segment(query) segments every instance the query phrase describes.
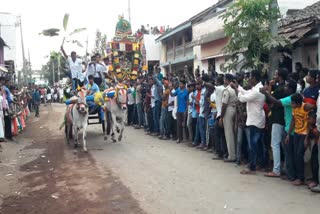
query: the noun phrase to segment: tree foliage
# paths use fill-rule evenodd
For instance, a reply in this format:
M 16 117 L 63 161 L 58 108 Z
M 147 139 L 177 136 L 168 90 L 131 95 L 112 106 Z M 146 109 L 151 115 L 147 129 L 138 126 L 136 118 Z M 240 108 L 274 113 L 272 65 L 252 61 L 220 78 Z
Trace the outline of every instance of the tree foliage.
M 227 70 L 235 70 L 241 62 L 243 65 L 241 69 L 258 69 L 263 67 L 263 63 L 267 62 L 269 51 L 273 48 L 286 45 L 287 43 L 282 37 L 273 37 L 270 31 L 271 23 L 280 18 L 280 14 L 278 8 L 270 7 L 274 0 L 238 0 L 228 9 L 226 13 L 221 16 L 224 21 L 224 29 L 226 34 L 231 40 L 225 48 L 226 53 L 231 56 L 231 62 L 227 68 Z M 239 56 L 240 52 L 244 57 L 243 62 L 239 61 Z
M 93 51 L 92 49 L 92 54 L 99 53 L 103 58 L 106 54 L 106 51 L 107 37 L 104 33 L 103 35 L 100 30 L 97 30 L 96 32 L 95 45 Z
M 42 67 L 41 71 L 44 75 L 44 79 L 49 80 L 47 81 L 51 84 L 53 84 L 53 72 L 55 76 L 55 81 L 58 82 L 58 70 L 59 72 L 58 65 L 60 68 L 60 77 L 61 79 L 65 77 L 67 77 L 67 70 L 68 70 L 65 65 L 66 65 L 66 60 L 62 55 L 60 52 L 54 52 L 54 51 L 50 53 L 50 54 L 48 62 L 44 65 Z M 59 59 L 60 57 L 60 63 L 59 61 L 58 57 Z

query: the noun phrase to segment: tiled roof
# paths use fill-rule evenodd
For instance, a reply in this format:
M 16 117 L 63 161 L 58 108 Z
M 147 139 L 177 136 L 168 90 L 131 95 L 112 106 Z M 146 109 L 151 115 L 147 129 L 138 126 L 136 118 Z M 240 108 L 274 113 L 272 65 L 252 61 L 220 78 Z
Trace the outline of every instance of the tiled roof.
M 309 6 L 292 14 L 281 21 L 278 33 L 285 38 L 290 41 L 291 44 L 294 44 L 300 40 L 307 34 L 313 30 L 316 27 L 320 20 L 320 0 L 312 5 Z
M 282 20 L 281 26 L 283 26 L 298 22 L 306 20 L 316 20 L 320 21 L 320 1 L 317 2 L 301 10 L 299 10 L 291 15 Z

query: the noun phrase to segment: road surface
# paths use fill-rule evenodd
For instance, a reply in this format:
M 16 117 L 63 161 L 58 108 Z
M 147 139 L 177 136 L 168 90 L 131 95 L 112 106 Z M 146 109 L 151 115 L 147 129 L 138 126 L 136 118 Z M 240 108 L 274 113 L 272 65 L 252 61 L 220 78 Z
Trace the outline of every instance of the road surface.
M 100 125 L 89 126 L 88 133 L 88 154 L 81 152 L 74 153 L 73 149 L 65 144 L 62 134 L 58 129 L 62 121 L 64 107 L 54 103 L 53 106 L 43 107 L 41 119 L 31 118 L 29 122 L 31 126 L 18 138 L 25 143 L 17 153 L 12 155 L 11 159 L 15 157 L 22 157 L 15 166 L 4 173 L 13 172 L 12 180 L 3 175 L 10 188 L 3 188 L 0 184 L 0 192 L 3 196 L 0 213 L 94 213 L 119 213 L 182 214 L 247 213 L 315 213 L 319 211 L 320 195 L 312 193 L 305 187 L 296 187 L 279 179 L 265 178 L 262 173 L 255 176 L 244 176 L 239 174 L 241 167 L 236 167 L 232 164 L 219 161 L 213 161 L 210 154 L 188 147 L 184 144 L 177 145 L 172 141 L 162 141 L 144 134 L 143 130 L 135 130 L 131 127 L 126 127 L 122 143 L 113 143 L 104 141 Z M 18 148 L 7 145 L 3 148 L 14 152 Z M 10 160 L 5 160 L 6 165 L 10 165 Z

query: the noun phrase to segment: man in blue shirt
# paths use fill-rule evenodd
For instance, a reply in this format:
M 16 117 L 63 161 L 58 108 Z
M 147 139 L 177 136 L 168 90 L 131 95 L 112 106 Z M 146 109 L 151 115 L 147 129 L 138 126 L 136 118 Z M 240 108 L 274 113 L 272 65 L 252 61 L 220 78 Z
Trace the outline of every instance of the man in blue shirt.
M 35 109 L 35 116 L 38 117 L 39 117 L 39 108 L 41 99 L 40 98 L 40 94 L 38 86 L 37 86 L 32 95 L 32 99 Z
M 183 124 L 185 124 L 184 118 L 185 120 L 185 114 L 187 110 L 188 96 L 188 91 L 186 88 L 186 81 L 184 80 L 180 80 L 179 84 L 179 88 L 173 93 L 171 93 L 171 96 L 177 96 L 177 107 L 178 105 L 177 112 L 177 132 L 178 138 L 176 143 L 181 143 L 181 142 L 183 139 Z
M 94 77 L 93 75 L 89 75 L 88 78 L 89 82 L 86 86 L 86 88 L 88 91 L 88 93 L 86 97 L 87 103 L 89 107 L 89 112 L 90 114 L 94 114 L 100 107 L 94 103 L 94 97 L 95 93 L 100 92 L 99 86 L 94 82 Z
M 86 86 L 87 90 L 89 91 L 87 96 L 92 95 L 93 95 L 98 92 L 100 91 L 99 86 L 95 83 L 94 82 L 94 77 L 93 75 L 89 75 L 88 79 L 89 81 L 89 82 Z

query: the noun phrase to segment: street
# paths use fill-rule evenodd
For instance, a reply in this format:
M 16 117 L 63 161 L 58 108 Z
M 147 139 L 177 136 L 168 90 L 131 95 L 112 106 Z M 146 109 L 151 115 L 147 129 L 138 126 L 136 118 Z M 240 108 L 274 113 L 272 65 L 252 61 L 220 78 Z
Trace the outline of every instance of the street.
M 317 213 L 320 196 L 310 192 L 306 186 L 296 187 L 287 182 L 280 179 L 265 178 L 261 172 L 255 176 L 244 176 L 239 173 L 242 167 L 236 167 L 232 164 L 211 160 L 211 154 L 192 149 L 183 144 L 178 145 L 172 141 L 162 141 L 146 135 L 143 130 L 135 130 L 131 127 L 126 127 L 123 141 L 119 143 L 111 143 L 111 139 L 104 141 L 100 125 L 93 125 L 88 127 L 88 154 L 81 151 L 75 153 L 72 147 L 65 144 L 63 133 L 59 128 L 63 120 L 65 105 L 53 104 L 49 106 L 41 106 L 40 118 L 28 118 L 28 128 L 18 138 L 20 144 L 8 143 L 2 143 L 0 183 L 0 213 L 9 214 L 32 213 L 88 213 L 92 214 L 101 213 L 125 213 L 176 214 L 249 213 Z

